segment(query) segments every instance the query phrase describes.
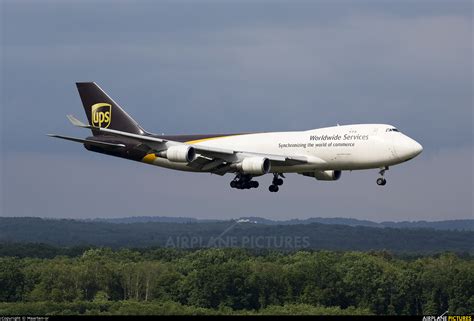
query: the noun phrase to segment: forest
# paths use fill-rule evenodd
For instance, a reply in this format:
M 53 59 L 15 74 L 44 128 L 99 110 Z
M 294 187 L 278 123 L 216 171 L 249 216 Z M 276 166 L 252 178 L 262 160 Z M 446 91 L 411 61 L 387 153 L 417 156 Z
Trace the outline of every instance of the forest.
M 279 251 L 268 249 L 221 248 L 183 249 L 156 247 L 132 249 L 127 248 L 89 247 L 61 248 L 48 245 L 34 245 L 22 244 L 3 243 L 0 248 L 0 315 L 92 314 L 280 314 L 356 315 L 360 314 L 393 315 L 439 315 L 448 310 L 450 314 L 468 314 L 474 312 L 474 258 L 469 254 L 463 255 L 447 252 L 430 255 L 406 256 L 394 254 L 388 251 L 345 251 L 315 250 Z

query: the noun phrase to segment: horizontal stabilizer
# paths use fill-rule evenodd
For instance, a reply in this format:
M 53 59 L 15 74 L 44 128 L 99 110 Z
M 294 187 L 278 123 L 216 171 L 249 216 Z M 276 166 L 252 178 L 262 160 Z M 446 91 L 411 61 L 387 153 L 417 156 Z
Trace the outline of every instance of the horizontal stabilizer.
M 129 133 L 130 132 L 125 132 L 117 130 L 98 127 L 93 126 L 85 124 L 72 115 L 67 115 L 68 120 L 76 127 L 89 128 L 94 130 L 97 131 L 120 136 L 138 139 L 147 141 L 151 141 L 157 143 L 163 143 L 168 141 L 166 140 L 155 137 L 145 135 Z
M 86 128 L 90 128 L 91 126 L 85 124 L 76 118 L 75 116 L 71 115 L 66 115 L 69 120 L 74 126 Z
M 58 135 L 52 134 L 48 134 L 48 136 L 67 140 L 82 143 L 86 143 L 92 145 L 94 145 L 100 147 L 115 147 L 122 148 L 126 147 L 124 144 L 116 143 L 103 142 L 99 141 L 84 139 L 77 138 L 73 137 Z

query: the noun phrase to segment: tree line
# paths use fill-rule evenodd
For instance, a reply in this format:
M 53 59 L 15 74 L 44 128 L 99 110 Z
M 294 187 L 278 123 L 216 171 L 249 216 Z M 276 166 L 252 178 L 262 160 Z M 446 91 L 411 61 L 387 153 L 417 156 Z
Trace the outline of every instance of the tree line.
M 313 251 L 304 250 L 293 252 L 265 251 L 261 252 L 235 248 L 188 250 L 157 248 L 139 251 L 128 249 L 92 248 L 74 256 L 58 256 L 50 258 L 0 256 L 0 315 L 17 314 L 128 314 L 289 314 L 364 314 L 439 315 L 448 310 L 453 314 L 469 314 L 474 310 L 474 262 L 471 256 L 464 257 L 451 253 L 407 259 L 395 256 L 385 251 L 361 252 Z
M 332 225 L 315 223 L 307 224 L 273 225 L 242 223 L 237 224 L 233 221 L 228 221 L 193 223 L 166 223 L 156 222 L 120 224 L 101 222 L 69 220 L 63 219 L 59 220 L 23 217 L 17 218 L 0 217 L 0 242 L 23 243 L 45 243 L 56 246 L 68 247 L 79 246 L 103 246 L 115 248 L 128 247 L 148 247 L 153 246 L 191 248 L 205 247 L 209 244 L 225 247 L 269 248 L 281 250 L 316 249 L 354 251 L 387 250 L 398 253 L 432 254 L 446 251 L 474 254 L 474 231 L 447 230 L 367 227 L 362 226 Z M 212 242 L 217 238 L 218 243 Z M 193 240 L 200 240 L 196 244 Z

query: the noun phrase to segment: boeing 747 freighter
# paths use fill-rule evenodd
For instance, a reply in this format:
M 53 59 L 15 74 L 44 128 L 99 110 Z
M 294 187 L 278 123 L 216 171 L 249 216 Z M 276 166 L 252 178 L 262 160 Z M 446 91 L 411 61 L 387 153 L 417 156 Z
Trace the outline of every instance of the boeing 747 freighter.
M 276 193 L 282 184 L 285 173 L 295 173 L 325 181 L 334 181 L 339 179 L 343 171 L 378 169 L 380 177 L 375 181 L 381 186 L 386 184 L 385 173 L 390 167 L 412 159 L 421 153 L 423 149 L 419 143 L 402 133 L 394 126 L 382 124 L 363 124 L 345 125 L 300 131 L 249 133 L 181 135 L 157 135 L 146 131 L 94 82 L 76 83 L 88 121 L 87 125 L 71 115 L 67 116 L 73 125 L 91 130 L 93 135 L 84 139 L 58 135 L 50 136 L 81 143 L 91 151 L 124 158 L 170 169 L 193 172 L 203 172 L 224 175 L 228 173 L 236 175 L 230 183 L 231 188 L 240 189 L 258 188 L 259 184 L 254 178 L 267 174 L 274 176 L 268 190 Z

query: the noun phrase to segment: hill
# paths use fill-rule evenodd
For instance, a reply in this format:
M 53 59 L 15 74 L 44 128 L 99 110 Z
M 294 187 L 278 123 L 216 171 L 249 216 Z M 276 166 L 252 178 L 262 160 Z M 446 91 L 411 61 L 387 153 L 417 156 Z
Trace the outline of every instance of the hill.
M 351 218 L 344 218 L 340 217 L 332 218 L 325 218 L 319 217 L 304 219 L 278 220 L 274 220 L 258 217 L 242 217 L 235 220 L 257 224 L 272 225 L 293 225 L 319 223 L 321 224 L 357 226 L 378 227 L 382 228 L 386 227 L 401 228 L 429 228 L 439 230 L 474 230 L 474 219 L 447 220 L 439 221 L 402 221 L 400 222 L 386 221 L 379 223 L 367 220 L 362 220 Z M 136 217 L 114 218 L 100 218 L 84 221 L 92 221 L 114 223 L 145 223 L 149 222 L 172 223 L 198 223 L 221 222 L 225 222 L 225 220 L 219 220 L 201 219 L 185 217 L 146 216 L 138 216 Z
M 362 251 L 377 250 L 387 250 L 400 253 L 418 253 L 422 254 L 449 251 L 473 253 L 474 249 L 472 242 L 474 231 L 438 230 L 423 228 L 402 228 L 337 225 L 316 223 L 279 225 L 253 223 L 249 220 L 176 223 L 149 222 L 131 223 L 112 223 L 100 221 L 82 221 L 61 219 L 23 218 L 8 218 L 0 218 L 0 242 L 9 243 L 42 243 L 59 246 L 106 246 L 114 248 L 127 247 L 143 247 L 154 246 L 178 248 L 237 247 L 259 249 L 275 249 L 289 251 L 301 249 L 358 250 Z

